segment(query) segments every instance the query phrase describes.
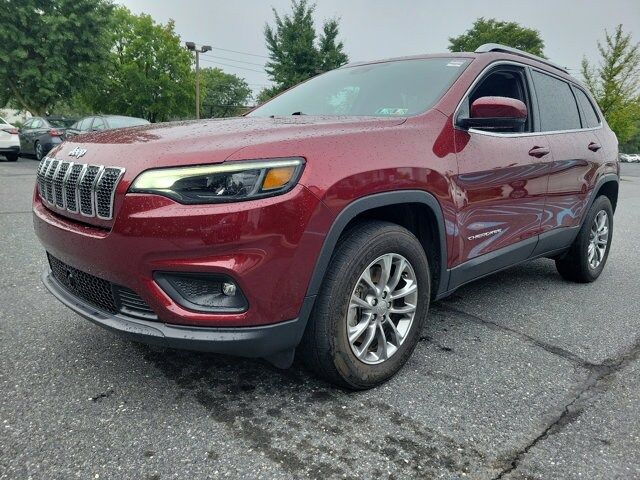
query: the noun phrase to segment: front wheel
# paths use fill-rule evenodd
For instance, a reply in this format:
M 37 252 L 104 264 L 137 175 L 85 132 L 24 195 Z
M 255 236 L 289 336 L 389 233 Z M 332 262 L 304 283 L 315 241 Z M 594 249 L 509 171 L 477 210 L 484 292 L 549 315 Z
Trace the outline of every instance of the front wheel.
M 7 161 L 11 162 L 15 162 L 18 160 L 19 154 L 15 153 L 9 153 L 5 154 Z
M 402 367 L 416 346 L 428 310 L 430 295 L 430 278 L 428 261 L 423 246 L 413 234 L 401 226 L 381 221 L 369 221 L 352 227 L 341 239 L 332 257 L 299 351 L 307 365 L 322 377 L 340 386 L 352 389 L 367 389 L 386 381 Z
M 556 261 L 556 267 L 561 276 L 565 279 L 581 283 L 586 283 L 595 281 L 604 269 L 609 253 L 613 232 L 613 210 L 609 199 L 605 196 L 600 196 L 594 202 L 587 214 L 584 222 L 576 238 L 567 253 Z

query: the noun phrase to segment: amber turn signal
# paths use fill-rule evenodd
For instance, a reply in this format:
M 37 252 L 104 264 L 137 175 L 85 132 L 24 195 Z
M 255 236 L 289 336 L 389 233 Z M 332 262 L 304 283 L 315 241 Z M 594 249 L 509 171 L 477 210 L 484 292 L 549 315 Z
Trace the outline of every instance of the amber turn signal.
M 265 176 L 263 182 L 262 189 L 263 191 L 281 188 L 285 186 L 291 179 L 295 171 L 295 166 L 289 166 L 285 167 L 272 168 L 268 171 Z

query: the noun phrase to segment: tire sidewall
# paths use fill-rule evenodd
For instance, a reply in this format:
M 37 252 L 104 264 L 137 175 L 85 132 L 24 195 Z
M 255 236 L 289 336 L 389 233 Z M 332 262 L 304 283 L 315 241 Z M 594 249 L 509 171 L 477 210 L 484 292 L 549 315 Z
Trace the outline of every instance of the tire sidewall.
M 607 261 L 613 238 L 613 212 L 611 204 L 609 200 L 606 196 L 600 196 L 594 202 L 586 218 L 582 229 L 579 248 L 580 248 L 580 256 L 581 266 L 583 270 L 587 275 L 591 281 L 597 279 L 602 272 Z M 608 217 L 609 225 L 608 224 L 609 232 L 608 241 L 603 259 L 595 269 L 591 268 L 588 259 L 588 248 L 590 241 L 590 235 L 591 227 L 597 214 L 603 210 L 605 211 Z
M 424 250 L 418 240 L 408 231 L 398 228 L 391 232 L 368 239 L 359 254 L 352 257 L 347 265 L 343 266 L 344 274 L 327 292 L 332 303 L 329 309 L 331 335 L 333 339 L 331 346 L 335 367 L 344 380 L 355 388 L 367 388 L 383 382 L 395 374 L 405 363 L 417 344 L 428 309 L 430 296 L 430 279 L 428 262 Z M 418 299 L 416 313 L 413 323 L 407 337 L 395 354 L 382 363 L 374 365 L 365 364 L 354 355 L 348 340 L 346 318 L 352 292 L 361 274 L 374 260 L 387 253 L 396 253 L 406 258 L 414 270 L 418 284 Z

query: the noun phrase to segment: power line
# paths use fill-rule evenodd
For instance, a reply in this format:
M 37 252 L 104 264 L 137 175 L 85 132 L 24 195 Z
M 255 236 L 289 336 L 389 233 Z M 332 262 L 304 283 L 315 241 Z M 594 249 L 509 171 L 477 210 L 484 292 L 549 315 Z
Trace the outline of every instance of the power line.
M 258 70 L 250 68 L 234 65 L 227 64 L 203 58 L 201 61 L 205 61 L 212 64 L 224 66 L 232 68 L 240 69 L 254 72 L 259 73 L 267 73 L 263 70 Z
M 269 57 L 264 55 L 256 54 L 245 52 L 227 49 L 222 48 L 218 47 L 212 47 L 213 49 L 230 52 L 233 53 L 241 54 L 255 57 L 264 58 L 268 59 Z
M 214 58 L 229 61 L 240 63 L 257 66 L 262 67 L 264 67 L 264 64 L 260 64 L 252 62 L 245 61 L 233 59 L 234 58 L 216 56 L 207 54 L 208 59 L 209 58 Z

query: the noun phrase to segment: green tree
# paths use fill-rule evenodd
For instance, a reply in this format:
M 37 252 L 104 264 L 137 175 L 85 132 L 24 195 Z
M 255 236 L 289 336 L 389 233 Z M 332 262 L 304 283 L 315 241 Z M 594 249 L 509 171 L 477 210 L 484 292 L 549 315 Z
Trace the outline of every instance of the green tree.
M 266 70 L 275 85 L 262 91 L 257 99 L 263 101 L 286 89 L 322 72 L 334 69 L 348 62 L 348 57 L 343 51 L 344 46 L 342 42 L 338 41 L 339 25 L 335 18 L 324 22 L 321 35 L 317 35 L 313 18 L 315 4 L 308 4 L 307 0 L 292 0 L 292 13 L 282 16 L 274 9 L 275 24 L 272 28 L 268 23 L 265 27 L 265 37 L 270 59 L 266 65 Z
M 102 62 L 108 52 L 106 37 L 112 6 L 109 0 L 0 0 L 0 106 L 9 102 L 36 115 L 44 114 L 57 103 L 72 96 L 94 80 L 89 74 L 92 64 Z
M 226 73 L 218 68 L 205 68 L 200 71 L 202 107 L 203 116 L 214 117 L 224 117 L 237 115 L 243 111 L 251 98 L 251 90 L 245 80 L 233 74 Z
M 614 35 L 610 35 L 605 29 L 605 43 L 598 42 L 598 49 L 601 57 L 597 65 L 593 65 L 584 57 L 582 63 L 582 73 L 585 83 L 593 93 L 608 123 L 617 136 L 621 144 L 631 140 L 638 132 L 638 124 L 640 120 L 640 44 L 632 42 L 631 34 L 623 33 L 622 25 L 617 25 Z
M 452 52 L 472 52 L 484 43 L 497 43 L 515 48 L 543 57 L 544 43 L 537 30 L 524 27 L 515 22 L 509 22 L 499 21 L 495 19 L 487 19 L 480 17 L 473 24 L 471 28 L 464 33 L 456 37 L 449 37 L 449 49 Z
M 110 43 L 112 47 L 106 65 L 97 64 L 93 67 L 100 70 L 102 79 L 83 92 L 83 100 L 97 112 L 128 115 L 145 118 L 154 122 L 186 117 L 193 114 L 194 106 L 194 75 L 191 67 L 193 60 L 192 56 L 182 45 L 179 37 L 174 30 L 174 23 L 171 19 L 166 25 L 156 24 L 148 14 L 134 15 L 124 7 L 115 7 Z

